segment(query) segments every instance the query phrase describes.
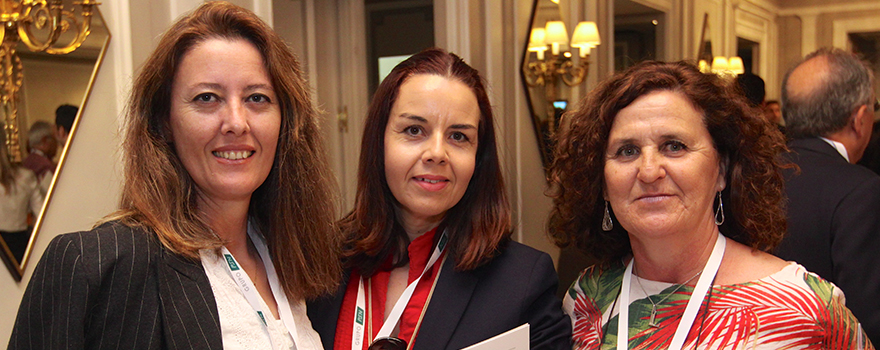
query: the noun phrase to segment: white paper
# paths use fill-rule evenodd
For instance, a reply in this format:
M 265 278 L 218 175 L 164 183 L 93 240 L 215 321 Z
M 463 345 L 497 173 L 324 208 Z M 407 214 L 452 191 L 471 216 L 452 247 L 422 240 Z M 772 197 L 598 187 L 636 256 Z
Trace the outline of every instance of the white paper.
M 530 350 L 529 325 L 530 324 L 526 323 L 525 324 L 471 346 L 467 347 L 461 350 Z

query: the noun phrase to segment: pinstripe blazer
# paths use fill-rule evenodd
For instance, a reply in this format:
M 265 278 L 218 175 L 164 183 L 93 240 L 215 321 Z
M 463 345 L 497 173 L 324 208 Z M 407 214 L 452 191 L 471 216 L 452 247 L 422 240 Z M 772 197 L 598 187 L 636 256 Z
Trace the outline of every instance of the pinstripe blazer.
M 90 231 L 63 234 L 53 239 L 43 256 L 30 281 L 21 303 L 8 348 L 15 349 L 222 349 L 221 331 L 216 303 L 207 277 L 199 262 L 186 259 L 169 252 L 160 244 L 154 234 L 142 227 L 128 227 L 112 221 Z

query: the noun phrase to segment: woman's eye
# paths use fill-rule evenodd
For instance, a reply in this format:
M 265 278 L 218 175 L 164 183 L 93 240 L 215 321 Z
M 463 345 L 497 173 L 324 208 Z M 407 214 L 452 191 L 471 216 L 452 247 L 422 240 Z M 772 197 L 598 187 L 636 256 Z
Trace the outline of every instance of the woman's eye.
M 680 142 L 676 141 L 669 141 L 665 146 L 666 150 L 670 151 L 675 153 L 683 151 L 687 149 L 686 145 Z
M 459 132 L 455 132 L 450 136 L 453 140 L 458 141 L 468 141 L 469 139 L 467 135 L 463 133 Z
M 421 134 L 421 128 L 420 128 L 417 126 L 409 126 L 404 129 L 404 133 L 411 136 L 415 136 Z
M 217 96 L 211 93 L 204 93 L 197 95 L 194 99 L 194 101 L 201 102 L 211 102 L 216 101 L 217 97 Z
M 618 156 L 629 157 L 635 156 L 639 153 L 637 148 L 634 146 L 628 145 L 630 146 L 625 146 L 620 148 L 617 153 Z
M 268 96 L 261 94 L 256 94 L 248 97 L 248 101 L 257 103 L 266 102 L 271 102 L 271 101 Z

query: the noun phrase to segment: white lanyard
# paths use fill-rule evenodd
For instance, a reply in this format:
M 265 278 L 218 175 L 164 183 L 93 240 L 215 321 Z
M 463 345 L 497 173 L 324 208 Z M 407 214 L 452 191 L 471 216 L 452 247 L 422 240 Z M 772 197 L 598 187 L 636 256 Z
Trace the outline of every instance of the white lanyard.
M 399 321 L 405 308 L 412 296 L 416 287 L 423 276 L 430 270 L 433 265 L 439 258 L 447 243 L 447 237 L 445 229 L 435 249 L 429 259 L 421 275 L 408 285 L 396 302 L 388 317 L 384 322 L 375 339 L 389 336 Z M 359 280 L 358 292 L 354 317 L 354 324 L 352 336 L 352 350 L 361 350 L 362 346 L 361 342 L 364 337 L 364 327 L 365 321 L 364 312 L 366 304 L 364 282 L 363 275 Z
M 707 293 L 711 283 L 715 278 L 725 251 L 726 239 L 719 233 L 712 252 L 704 268 L 689 300 L 682 318 L 679 323 L 668 349 L 673 350 L 680 350 L 693 324 L 703 300 Z M 628 334 L 629 298 L 634 258 L 628 264 L 624 273 L 619 300 L 620 308 L 618 315 L 618 328 L 617 349 L 622 350 L 628 348 Z
M 260 236 L 256 232 L 249 222 L 247 231 L 264 264 L 272 293 L 274 297 L 282 321 L 294 342 L 294 350 L 296 346 L 297 334 L 291 307 L 284 291 L 280 285 L 276 271 L 270 257 L 267 246 Z M 226 262 L 225 266 L 243 295 L 260 318 L 263 324 L 263 330 L 270 343 L 274 347 L 268 328 L 266 317 L 272 317 L 272 313 L 263 309 L 260 302 L 261 298 L 251 280 L 227 248 L 223 246 L 221 251 Z

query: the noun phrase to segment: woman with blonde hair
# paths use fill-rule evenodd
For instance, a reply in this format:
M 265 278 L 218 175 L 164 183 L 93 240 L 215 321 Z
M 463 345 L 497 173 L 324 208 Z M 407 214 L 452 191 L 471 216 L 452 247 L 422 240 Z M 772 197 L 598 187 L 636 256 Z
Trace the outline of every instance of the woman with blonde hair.
M 51 242 L 24 295 L 10 343 L 10 349 L 104 348 L 149 349 L 163 348 L 240 349 L 319 349 L 323 348 L 306 315 L 304 300 L 335 290 L 341 271 L 337 258 L 340 240 L 333 226 L 331 180 L 316 126 L 316 113 L 297 60 L 278 35 L 252 12 L 224 2 L 208 2 L 175 23 L 165 34 L 135 80 L 127 110 L 124 141 L 125 176 L 119 210 L 91 231 L 60 235 Z

